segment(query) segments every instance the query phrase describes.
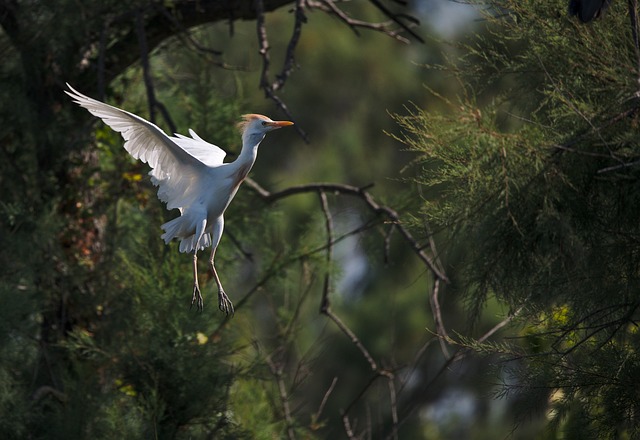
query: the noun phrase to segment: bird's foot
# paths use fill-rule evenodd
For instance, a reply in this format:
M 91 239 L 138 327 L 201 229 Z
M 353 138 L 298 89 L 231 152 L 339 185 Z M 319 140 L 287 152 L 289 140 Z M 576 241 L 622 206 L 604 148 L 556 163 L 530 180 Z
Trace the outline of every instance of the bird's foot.
M 190 308 L 191 309 L 195 303 L 197 307 L 198 312 L 203 310 L 203 298 L 200 291 L 198 284 L 195 284 L 194 287 L 191 305 Z
M 234 309 L 233 305 L 231 301 L 224 291 L 225 290 L 219 289 L 218 296 L 219 305 L 219 309 L 227 315 L 231 314 L 233 317 L 234 313 Z

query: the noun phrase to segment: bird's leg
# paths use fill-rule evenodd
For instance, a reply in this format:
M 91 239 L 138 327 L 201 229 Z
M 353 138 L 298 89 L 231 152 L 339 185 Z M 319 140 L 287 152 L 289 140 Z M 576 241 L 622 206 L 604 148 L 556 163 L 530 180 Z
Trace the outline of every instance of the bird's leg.
M 215 220 L 212 226 L 212 249 L 209 262 L 215 279 L 218 290 L 218 297 L 219 309 L 226 314 L 229 315 L 229 313 L 234 314 L 234 308 L 232 303 L 226 293 L 225 293 L 215 267 L 214 260 L 216 250 L 221 238 L 224 227 L 224 219 L 222 215 Z
M 195 249 L 193 257 L 193 263 L 194 285 L 193 294 L 190 309 L 193 307 L 194 303 L 197 305 L 197 310 L 202 311 L 203 309 L 203 298 L 201 294 L 198 281 L 197 266 L 197 249 Z
M 195 237 L 195 245 L 193 251 L 193 266 L 194 286 L 191 305 L 190 308 L 191 309 L 195 303 L 198 311 L 203 311 L 203 298 L 200 290 L 198 281 L 197 262 L 197 253 L 200 246 L 200 242 L 202 237 L 205 232 L 206 226 L 206 218 L 204 218 L 196 224 Z
M 231 314 L 232 316 L 234 313 L 234 308 L 232 302 L 224 291 L 220 280 L 216 270 L 214 262 L 215 248 L 212 251 L 210 260 L 209 261 L 218 289 L 218 295 L 219 309 L 227 315 Z

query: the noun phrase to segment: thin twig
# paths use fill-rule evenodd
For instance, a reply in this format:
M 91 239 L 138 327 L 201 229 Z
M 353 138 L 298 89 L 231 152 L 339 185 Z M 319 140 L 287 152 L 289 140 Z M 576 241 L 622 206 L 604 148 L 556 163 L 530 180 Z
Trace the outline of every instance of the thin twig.
M 325 192 L 320 190 L 318 191 L 321 203 L 322 210 L 325 217 L 325 222 L 327 238 L 326 253 L 326 260 L 327 266 L 325 272 L 323 290 L 321 300 L 320 312 L 326 314 L 330 306 L 330 301 L 329 297 L 331 286 L 331 270 L 330 266 L 332 261 L 333 241 L 333 223 L 331 214 L 329 210 L 328 204 Z
M 372 4 L 380 10 L 384 15 L 388 17 L 401 27 L 405 31 L 418 41 L 424 43 L 425 41 L 415 32 L 406 24 L 401 20 L 401 17 L 410 21 L 415 25 L 418 24 L 418 20 L 405 14 L 397 14 L 392 12 L 378 0 L 369 0 Z
M 268 355 L 266 358 L 266 362 L 275 378 L 277 383 L 285 420 L 287 425 L 287 435 L 290 440 L 295 440 L 294 422 L 289 405 L 289 399 L 283 377 L 283 367 L 275 364 L 275 363 Z
M 516 317 L 520 314 L 524 306 L 521 306 L 514 312 L 510 314 L 505 318 L 490 329 L 477 340 L 477 342 L 481 343 L 485 341 L 489 338 L 499 330 L 504 327 Z
M 633 40 L 636 59 L 636 66 L 638 77 L 637 79 L 640 84 L 640 43 L 639 39 L 638 18 L 637 0 L 628 0 L 628 5 L 632 36 Z
M 350 440 L 354 439 L 353 440 L 357 439 L 357 438 L 354 434 L 353 430 L 351 426 L 349 418 L 347 413 L 345 413 L 342 418 L 344 427 L 345 427 L 345 435 L 346 433 L 348 439 Z
M 317 422 L 319 421 L 322 413 L 327 402 L 329 397 L 333 391 L 337 383 L 338 379 L 338 377 L 334 377 L 330 386 L 324 395 L 319 407 L 317 411 L 311 419 Z
M 392 223 L 388 229 L 384 239 L 384 254 L 383 260 L 385 265 L 388 265 L 390 260 L 390 253 L 391 237 L 395 227 L 395 224 Z
M 178 30 L 178 35 L 184 36 L 189 44 L 190 43 L 198 52 L 211 55 L 215 57 L 219 57 L 224 53 L 221 51 L 216 49 L 212 49 L 204 46 L 197 41 L 195 39 L 192 35 L 191 31 L 184 26 L 182 22 L 175 17 L 174 14 L 170 13 L 168 9 L 164 7 L 157 6 L 156 9 L 170 21 Z M 224 63 L 217 63 L 215 64 L 221 67 L 225 67 Z
M 380 221 L 391 225 L 390 230 L 397 230 L 402 238 L 425 264 L 434 275 L 435 282 L 432 300 L 433 310 L 438 327 L 438 331 L 443 343 L 448 337 L 442 321 L 438 295 L 442 280 L 447 283 L 448 279 L 436 260 L 432 259 L 427 252 L 437 255 L 434 240 L 430 237 L 427 244 L 419 243 L 403 224 L 398 213 L 389 207 L 378 203 L 366 189 L 371 186 L 361 187 L 330 183 L 315 183 L 293 186 L 274 192 L 268 191 L 251 179 L 245 179 L 252 190 L 267 203 L 273 203 L 279 200 L 300 194 L 316 193 L 319 197 L 321 209 L 325 218 L 326 238 L 325 244 L 304 254 L 294 256 L 283 262 L 276 259 L 264 277 L 238 303 L 239 307 L 272 277 L 288 265 L 308 255 L 322 251 L 326 252 L 326 269 L 320 311 L 331 320 L 354 345 L 369 365 L 374 375 L 354 398 L 342 413 L 343 424 L 348 438 L 356 438 L 356 430 L 349 416 L 350 411 L 371 388 L 377 379 L 383 376 L 387 378 L 391 402 L 391 416 L 393 427 L 389 438 L 395 439 L 400 426 L 406 418 L 399 412 L 398 403 L 399 394 L 396 388 L 394 374 L 387 370 L 381 368 L 356 334 L 331 310 L 329 296 L 331 292 L 331 275 L 330 268 L 334 244 L 344 237 L 334 237 L 335 232 L 327 194 L 357 197 L 374 215 L 373 219 L 346 235 L 353 235 L 371 227 Z M 335 384 L 332 384 L 317 414 L 317 421 Z M 445 364 L 448 365 L 461 358 L 455 355 L 449 357 Z M 389 249 L 390 233 L 385 236 L 385 248 Z M 287 395 L 279 384 L 281 398 Z
M 406 374 L 401 376 L 400 383 L 400 387 L 397 393 L 401 394 L 405 387 L 412 377 L 415 371 L 417 370 L 419 361 L 426 352 L 429 347 L 437 338 L 431 338 L 423 344 L 416 352 L 412 361 L 409 365 L 411 366 L 410 370 Z M 404 375 L 404 379 L 402 378 Z
M 307 6 L 311 9 L 316 9 L 335 16 L 346 25 L 358 36 L 360 36 L 359 29 L 367 29 L 384 34 L 405 44 L 409 44 L 410 40 L 403 36 L 396 30 L 392 29 L 393 19 L 390 15 L 386 15 L 392 20 L 378 23 L 355 19 L 351 17 L 344 11 L 337 6 L 335 0 L 320 0 L 318 1 L 308 1 Z M 425 42 L 417 34 L 410 32 L 412 36 L 415 36 L 418 41 Z
M 270 49 L 265 21 L 263 0 L 256 0 L 256 26 L 259 49 L 259 53 L 262 58 L 262 69 L 260 79 L 259 87 L 265 92 L 265 96 L 275 102 L 276 106 L 290 119 L 295 120 L 292 114 L 282 99 L 275 94 L 276 84 L 270 81 L 270 69 L 271 61 L 269 53 Z M 296 13 L 296 22 L 293 35 L 290 41 L 284 63 L 283 71 L 278 88 L 281 88 L 289 75 L 292 69 L 286 70 L 288 65 L 293 65 L 293 57 L 297 43 L 299 39 L 299 34 L 302 21 Z M 308 142 L 308 137 L 298 123 L 294 127 L 305 141 Z M 297 6 L 302 7 L 302 2 L 299 0 Z M 305 15 L 301 13 L 303 18 Z
M 440 279 L 435 279 L 431 297 L 430 298 L 432 307 L 432 311 L 435 321 L 438 338 L 441 348 L 443 354 L 446 360 L 450 357 L 450 354 L 447 345 L 448 335 L 443 322 L 441 310 L 438 297 L 439 293 L 440 283 Z
M 393 375 L 388 378 L 388 382 L 390 401 L 391 408 L 393 439 L 398 440 L 397 430 L 398 422 L 397 397 Z
M 163 103 L 157 100 L 155 100 L 154 104 L 155 106 L 160 112 L 163 118 L 169 127 L 170 132 L 175 133 L 177 132 L 177 128 L 174 123 L 170 115 L 170 114 Z
M 350 328 L 335 314 L 329 309 L 322 312 L 324 314 L 332 320 L 338 327 L 351 341 L 359 350 L 363 356 L 367 360 L 373 372 L 378 372 L 378 368 L 377 364 L 371 355 L 360 340 Z
M 439 369 L 435 372 L 434 376 L 419 389 L 415 393 L 421 395 L 426 393 L 429 388 L 455 363 L 465 358 L 468 354 L 472 352 L 472 348 L 464 347 L 457 351 L 443 363 Z M 514 319 L 524 308 L 520 307 L 482 335 L 477 341 L 482 342 L 486 340 Z M 414 402 L 402 412 L 402 417 L 397 424 L 384 439 L 390 440 L 397 434 L 397 430 L 407 421 L 418 407 L 418 403 Z
M 276 81 L 273 82 L 272 87 L 274 91 L 279 90 L 284 87 L 286 81 L 292 72 L 295 65 L 295 51 L 299 41 L 303 24 L 307 23 L 307 19 L 304 10 L 304 6 L 305 0 L 297 0 L 294 13 L 294 28 L 292 34 L 288 43 L 285 58 L 281 72 L 276 75 Z
M 619 165 L 616 165 L 603 168 L 598 170 L 597 173 L 600 174 L 608 172 L 615 171 L 625 168 L 627 168 L 635 166 L 640 165 L 640 160 L 639 160 L 627 163 L 623 163 Z

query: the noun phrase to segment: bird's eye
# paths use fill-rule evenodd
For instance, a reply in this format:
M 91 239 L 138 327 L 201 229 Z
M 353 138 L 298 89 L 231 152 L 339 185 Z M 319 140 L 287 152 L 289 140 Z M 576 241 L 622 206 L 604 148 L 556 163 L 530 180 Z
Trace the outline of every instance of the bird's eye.
M 262 121 L 262 126 L 267 126 L 267 121 Z

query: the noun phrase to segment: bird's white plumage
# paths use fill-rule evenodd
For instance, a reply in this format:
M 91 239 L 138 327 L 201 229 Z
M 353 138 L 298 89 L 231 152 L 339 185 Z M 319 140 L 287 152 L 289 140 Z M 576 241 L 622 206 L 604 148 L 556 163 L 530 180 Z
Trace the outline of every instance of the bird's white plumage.
M 70 91 L 64 91 L 78 104 L 102 120 L 113 129 L 121 134 L 125 141 L 124 147 L 133 157 L 149 164 L 152 183 L 158 186 L 158 197 L 167 204 L 168 209 L 180 209 L 180 216 L 162 225 L 162 237 L 167 243 L 174 238 L 180 239 L 180 252 L 193 252 L 194 289 L 191 303 L 202 309 L 203 301 L 198 283 L 197 268 L 197 251 L 212 246 L 210 264 L 218 289 L 218 302 L 220 310 L 233 314 L 233 305 L 223 289 L 214 264 L 214 255 L 221 238 L 224 226 L 224 213 L 256 159 L 258 146 L 268 131 L 294 124 L 288 121 L 274 121 L 265 116 L 253 114 L 245 115 L 240 125 L 242 133 L 242 150 L 235 162 L 223 163 L 226 154 L 222 149 L 201 139 L 193 130 L 189 130 L 191 137 L 176 134 L 172 137 L 167 135 L 156 125 L 133 114 L 101 102 L 80 93 L 67 84 Z
M 213 167 L 222 164 L 226 156 L 226 152 L 217 146 L 206 141 L 196 134 L 194 130 L 190 129 L 189 130 L 190 137 L 175 133 L 175 137 L 170 137 L 170 139 L 183 149 L 206 165 Z
M 191 138 L 181 135 L 170 137 L 156 125 L 133 114 L 93 99 L 77 91 L 67 84 L 71 92 L 65 91 L 78 104 L 102 120 L 113 129 L 121 134 L 125 141 L 124 148 L 135 158 L 149 164 L 152 181 L 158 188 L 158 197 L 167 204 L 167 209 L 182 208 L 189 202 L 190 189 L 198 187 L 201 179 L 209 173 L 207 169 L 222 165 L 226 153 L 220 148 L 201 139 L 194 131 L 190 130 Z

